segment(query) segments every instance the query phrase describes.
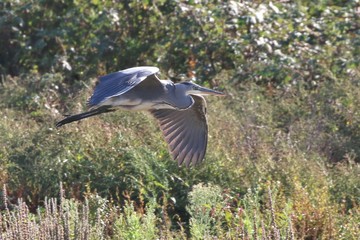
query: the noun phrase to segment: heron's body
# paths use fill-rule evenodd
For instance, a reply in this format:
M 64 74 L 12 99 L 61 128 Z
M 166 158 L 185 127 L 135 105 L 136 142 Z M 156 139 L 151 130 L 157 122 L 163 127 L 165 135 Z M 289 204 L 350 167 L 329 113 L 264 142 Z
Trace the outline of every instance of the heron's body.
M 132 89 L 119 96 L 112 97 L 100 103 L 98 106 L 110 105 L 115 106 L 124 110 L 135 110 L 142 111 L 140 110 L 163 109 L 186 109 L 190 107 L 193 103 L 192 97 L 185 95 L 185 92 L 181 85 L 172 83 L 171 81 L 165 80 L 159 80 L 159 84 L 150 84 L 148 79 L 136 86 Z M 139 96 L 143 96 L 140 99 Z
M 113 111 L 118 108 L 125 110 L 145 110 L 150 112 L 159 121 L 161 130 L 163 131 L 165 138 L 169 145 L 173 158 L 178 161 L 179 165 L 185 162 L 186 165 L 195 164 L 203 160 L 205 154 L 207 142 L 207 131 L 206 106 L 205 99 L 200 95 L 205 94 L 223 95 L 222 93 L 201 87 L 193 83 L 186 82 L 174 84 L 171 80 L 160 80 L 155 74 L 160 70 L 155 67 L 135 67 L 107 75 L 100 78 L 100 82 L 96 87 L 88 103 L 90 110 L 87 112 L 69 116 L 57 123 L 57 128 L 65 124 L 102 113 Z

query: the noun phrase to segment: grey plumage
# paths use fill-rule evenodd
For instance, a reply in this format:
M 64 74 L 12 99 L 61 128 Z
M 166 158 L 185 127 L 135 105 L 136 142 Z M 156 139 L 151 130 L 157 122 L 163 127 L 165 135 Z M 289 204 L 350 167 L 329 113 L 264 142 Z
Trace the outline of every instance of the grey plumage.
M 156 67 L 135 67 L 133 68 L 127 69 L 117 72 L 106 75 L 99 78 L 99 83 L 96 87 L 93 94 L 88 102 L 89 107 L 95 106 L 110 97 L 118 96 L 130 90 L 144 80 L 149 76 L 155 74 L 160 70 Z
M 206 104 L 205 99 L 201 96 L 193 95 L 195 103 L 189 108 L 182 111 L 167 109 L 152 110 L 150 111 L 153 115 L 160 122 L 160 127 L 169 146 L 171 154 L 175 160 L 177 160 L 179 165 L 184 164 L 187 166 L 201 162 L 205 154 L 207 145 L 208 129 L 206 115 Z
M 172 157 L 177 161 L 179 165 L 185 164 L 187 166 L 194 165 L 202 161 L 205 155 L 207 143 L 208 129 L 206 114 L 206 100 L 200 95 L 224 95 L 223 93 L 202 87 L 196 84 L 190 82 L 174 83 L 169 80 L 160 80 L 155 74 L 160 70 L 155 67 L 136 67 L 117 72 L 101 77 L 99 83 L 95 88 L 93 94 L 88 101 L 89 111 L 67 117 L 56 124 L 57 127 L 85 118 L 99 114 L 116 110 L 118 108 L 126 110 L 147 110 L 158 120 L 160 127 L 169 146 Z

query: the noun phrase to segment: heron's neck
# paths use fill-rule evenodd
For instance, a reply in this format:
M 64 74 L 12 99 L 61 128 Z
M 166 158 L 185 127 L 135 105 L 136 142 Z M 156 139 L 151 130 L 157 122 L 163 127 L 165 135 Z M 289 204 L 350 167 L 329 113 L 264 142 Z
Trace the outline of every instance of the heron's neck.
M 175 106 L 178 108 L 182 109 L 186 109 L 190 107 L 191 107 L 194 102 L 193 98 L 188 94 L 184 85 L 180 84 L 174 84 L 172 87 L 171 91 L 169 91 L 169 99 L 173 104 Z

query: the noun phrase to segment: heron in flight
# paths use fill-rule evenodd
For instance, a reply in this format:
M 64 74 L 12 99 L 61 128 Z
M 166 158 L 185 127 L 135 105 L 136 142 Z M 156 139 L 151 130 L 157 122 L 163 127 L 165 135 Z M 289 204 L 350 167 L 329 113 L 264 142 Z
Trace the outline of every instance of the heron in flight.
M 145 66 L 141 67 L 134 67 L 100 77 L 99 82 L 88 102 L 89 111 L 82 113 L 68 116 L 56 124 L 57 127 L 76 121 L 96 115 L 114 111 L 118 108 L 125 110 L 145 110 L 150 112 L 158 121 L 173 158 L 178 162 L 179 166 L 183 164 L 187 166 L 194 165 L 202 161 L 206 151 L 208 135 L 208 128 L 206 114 L 206 102 L 202 95 L 224 95 L 223 93 L 203 87 L 191 82 L 186 82 L 174 83 L 169 80 L 160 80 L 156 75 L 160 70 L 156 67 Z

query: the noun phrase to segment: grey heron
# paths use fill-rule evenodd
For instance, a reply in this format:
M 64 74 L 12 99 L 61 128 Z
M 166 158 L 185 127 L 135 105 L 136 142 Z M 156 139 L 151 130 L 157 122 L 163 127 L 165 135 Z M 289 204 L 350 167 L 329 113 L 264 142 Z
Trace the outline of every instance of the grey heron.
M 224 95 L 223 93 L 203 87 L 191 82 L 186 82 L 174 83 L 170 80 L 160 80 L 156 75 L 160 70 L 156 67 L 145 66 L 141 67 L 134 67 L 106 75 L 99 78 L 99 82 L 88 102 L 89 111 L 74 115 L 68 116 L 56 124 L 57 127 L 76 121 L 96 115 L 108 112 L 114 111 L 118 108 L 125 110 L 145 110 L 150 112 L 158 121 L 173 158 L 178 162 L 179 166 L 183 164 L 187 166 L 194 165 L 202 161 L 205 155 L 208 137 L 208 127 L 206 113 L 206 102 L 202 95 Z

